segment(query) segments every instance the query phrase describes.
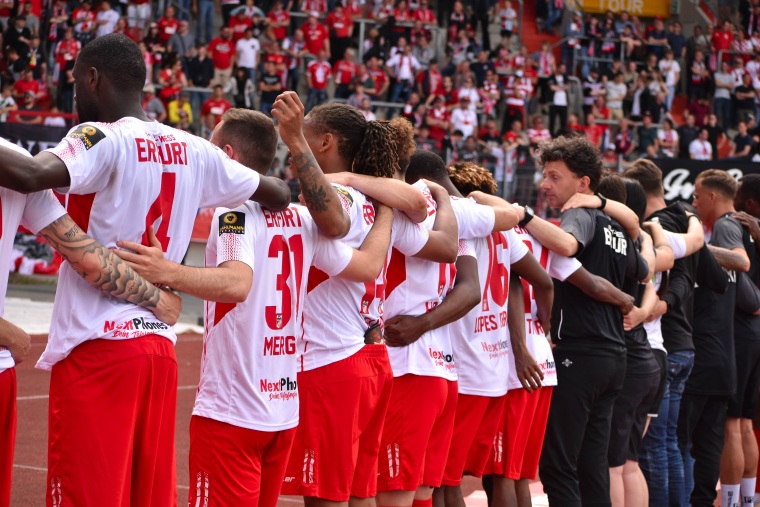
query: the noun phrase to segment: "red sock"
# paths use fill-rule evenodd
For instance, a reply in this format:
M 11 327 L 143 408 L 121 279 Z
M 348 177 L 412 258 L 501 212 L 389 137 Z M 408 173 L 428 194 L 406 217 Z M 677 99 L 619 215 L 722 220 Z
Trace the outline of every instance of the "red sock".
M 432 507 L 433 503 L 433 500 L 432 495 L 431 497 L 425 500 L 421 500 L 415 499 L 413 500 L 412 507 Z

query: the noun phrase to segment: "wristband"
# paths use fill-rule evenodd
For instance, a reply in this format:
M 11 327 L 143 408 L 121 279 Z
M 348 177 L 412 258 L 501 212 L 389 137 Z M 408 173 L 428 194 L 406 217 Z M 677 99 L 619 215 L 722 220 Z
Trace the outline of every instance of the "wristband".
M 524 218 L 517 224 L 521 227 L 526 227 L 529 222 L 535 217 L 533 209 L 529 206 L 525 205 L 527 206 L 524 206 Z
M 596 209 L 600 210 L 604 210 L 604 209 L 606 206 L 607 202 L 607 198 L 600 193 L 595 194 L 600 198 L 601 202 L 600 206 Z

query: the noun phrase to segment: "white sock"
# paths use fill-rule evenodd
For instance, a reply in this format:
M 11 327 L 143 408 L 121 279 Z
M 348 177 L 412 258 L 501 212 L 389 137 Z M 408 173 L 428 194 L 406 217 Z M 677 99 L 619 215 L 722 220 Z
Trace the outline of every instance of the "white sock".
M 737 507 L 741 504 L 740 491 L 740 484 L 730 485 L 721 483 L 721 507 Z
M 741 481 L 740 489 L 742 500 L 742 507 L 754 507 L 754 499 L 756 484 L 756 478 L 754 477 L 752 478 L 742 478 Z

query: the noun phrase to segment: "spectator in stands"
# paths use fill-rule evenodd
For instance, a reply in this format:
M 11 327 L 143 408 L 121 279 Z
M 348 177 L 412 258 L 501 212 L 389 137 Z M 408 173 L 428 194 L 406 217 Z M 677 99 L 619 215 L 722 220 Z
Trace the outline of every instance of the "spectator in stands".
M 371 101 L 369 97 L 366 96 L 361 99 L 360 104 L 358 108 L 360 112 L 364 117 L 366 121 L 375 121 L 377 118 L 372 109 L 372 105 Z
M 625 160 L 629 159 L 636 148 L 636 144 L 634 132 L 627 118 L 620 118 L 618 126 L 618 130 L 613 139 L 616 154 L 620 156 Z
M 120 17 L 118 12 L 112 9 L 110 2 L 104 1 L 100 4 L 100 8 L 96 16 L 95 25 L 96 23 L 96 29 L 95 36 L 99 37 L 113 32 Z
M 43 124 L 44 121 L 42 115 L 29 114 L 42 111 L 37 105 L 37 99 L 33 91 L 28 91 L 24 94 L 22 104 L 15 113 L 15 122 L 26 124 Z
M 677 130 L 679 141 L 679 147 L 677 155 L 679 159 L 690 159 L 690 146 L 692 141 L 696 140 L 699 135 L 699 130 L 695 125 L 695 118 L 688 111 L 684 111 L 683 118 L 684 116 L 684 123 Z
M 245 9 L 239 9 L 234 16 L 231 17 L 227 26 L 232 30 L 232 41 L 235 43 L 244 37 L 246 30 L 250 28 L 253 34 L 254 28 L 254 19 L 258 25 L 260 18 L 253 18 L 246 16 Z
M 264 71 L 259 79 L 260 101 L 260 109 L 265 115 L 270 116 L 272 107 L 278 95 L 282 92 L 283 88 L 281 78 L 277 74 L 275 68 L 274 63 L 270 61 L 265 61 L 264 66 Z
M 731 159 L 736 160 L 748 159 L 753 146 L 753 142 L 751 137 L 748 132 L 747 124 L 743 121 L 739 121 L 737 124 L 737 132 L 732 141 L 731 151 L 727 157 Z
M 720 153 L 728 139 L 724 131 L 718 123 L 717 115 L 713 114 L 709 114 L 706 127 L 709 134 L 708 138 L 712 147 L 713 160 L 718 160 L 720 157 Z
M 9 113 L 18 109 L 18 106 L 12 94 L 13 90 L 13 86 L 7 83 L 2 86 L 2 90 L 0 93 L 0 122 L 6 122 L 8 119 Z
M 282 48 L 287 58 L 287 73 L 288 79 L 287 88 L 291 90 L 298 90 L 298 86 L 300 75 L 301 60 L 307 52 L 305 42 L 303 31 L 300 29 L 296 29 L 291 37 L 286 37 L 282 44 Z
M 562 48 L 562 55 L 561 62 L 571 67 L 576 56 L 576 51 L 581 47 L 581 39 L 585 33 L 584 26 L 579 12 L 575 12 L 570 22 L 565 25 L 564 38 L 567 39 Z
M 689 111 L 695 118 L 695 125 L 699 127 L 704 126 L 706 122 L 707 117 L 710 112 L 710 108 L 708 100 L 705 98 L 691 101 L 687 107 Z
M 201 113 L 203 117 L 204 126 L 207 132 L 211 132 L 220 121 L 223 114 L 233 106 L 225 99 L 222 85 L 216 84 L 213 88 L 213 95 L 205 101 L 201 109 Z
M 605 95 L 607 106 L 610 112 L 610 119 L 617 120 L 621 119 L 623 116 L 623 103 L 628 91 L 626 86 L 623 81 L 623 74 L 618 72 L 612 81 L 608 81 L 605 86 L 606 93 Z
M 676 87 L 680 81 L 681 67 L 674 57 L 674 51 L 668 48 L 665 52 L 665 58 L 659 61 L 659 69 L 665 80 L 665 84 L 667 88 L 667 97 L 666 102 L 668 111 L 672 110 L 672 102 L 675 95 Z
M 174 34 L 176 34 L 179 28 L 179 21 L 176 16 L 176 10 L 172 5 L 168 5 L 164 12 L 164 16 L 157 21 L 159 39 L 163 45 L 168 46 L 170 40 Z
M 333 68 L 333 73 L 336 85 L 335 94 L 335 98 L 346 99 L 350 96 L 353 84 L 357 76 L 358 68 L 355 59 L 355 51 L 349 48 L 344 51 L 342 59 L 336 62 Z
M 149 120 L 154 120 L 162 123 L 166 118 L 167 115 L 165 107 L 161 100 L 155 96 L 155 88 L 152 84 L 148 84 L 143 89 L 143 95 L 142 106 L 145 113 Z
M 583 131 L 585 136 L 597 149 L 601 151 L 602 146 L 604 139 L 605 129 L 596 124 L 596 119 L 594 115 L 589 112 L 586 116 L 586 124 Z
M 323 103 L 327 98 L 327 86 L 332 77 L 332 69 L 327 59 L 325 50 L 320 50 L 317 54 L 317 59 L 310 62 L 307 67 L 306 71 L 309 93 L 305 111 L 307 113 L 314 107 Z
M 538 147 L 541 142 L 550 140 L 552 136 L 549 130 L 545 128 L 543 116 L 539 114 L 534 116 L 531 124 L 532 128 L 528 129 L 527 133 L 531 154 L 535 159 L 535 153 Z
M 311 11 L 308 16 L 307 21 L 302 27 L 304 34 L 307 53 L 315 55 L 321 50 L 325 50 L 328 57 L 331 53 L 329 34 L 325 26 L 319 23 L 319 13 L 315 11 Z
M 690 72 L 690 83 L 688 95 L 690 99 L 706 98 L 710 83 L 711 74 L 706 65 L 703 51 L 699 50 L 694 53 L 695 55 L 694 60 L 691 65 Z
M 27 93 L 31 92 L 34 96 L 36 100 L 41 97 L 41 90 L 40 83 L 34 79 L 32 68 L 26 67 L 21 74 L 21 78 L 14 83 L 14 93 L 18 102 L 21 103 Z
M 207 42 L 211 40 L 213 28 L 214 13 L 215 9 L 214 0 L 193 0 L 195 8 L 197 12 L 196 29 L 195 37 L 197 42 Z
M 754 115 L 755 111 L 755 106 L 758 94 L 754 87 L 753 88 L 752 77 L 746 72 L 742 77 L 742 85 L 735 88 L 734 93 L 736 108 L 736 121 L 746 121 L 749 115 Z
M 713 107 L 722 128 L 727 129 L 732 126 L 733 114 L 733 110 L 732 97 L 734 89 L 734 81 L 729 71 L 730 67 L 728 62 L 724 60 L 721 63 L 721 71 L 714 74 L 715 89 L 713 100 Z
M 250 79 L 246 70 L 241 67 L 236 67 L 233 75 L 224 89 L 224 93 L 233 97 L 234 107 L 249 109 L 253 108 L 256 88 L 254 82 Z
M 548 82 L 549 89 L 553 93 L 549 111 L 549 127 L 556 136 L 567 122 L 568 106 L 568 91 L 570 87 L 566 74 L 566 66 L 563 64 L 559 64 Z M 560 121 L 558 125 L 555 129 L 556 120 Z
M 428 27 L 433 26 L 437 26 L 438 22 L 437 18 L 435 14 L 429 6 L 429 0 L 419 0 L 418 4 L 418 8 L 414 11 L 412 15 L 413 19 L 422 21 L 424 26 Z
M 547 33 L 555 33 L 554 25 L 561 19 L 564 7 L 564 0 L 550 0 L 547 2 L 548 10 L 548 14 L 541 27 L 541 31 Z
M 325 23 L 329 31 L 330 43 L 330 50 L 332 55 L 331 62 L 333 65 L 344 55 L 350 44 L 354 26 L 352 16 L 343 7 L 342 3 L 338 2 L 333 9 L 327 16 Z
M 190 96 L 189 92 L 182 91 L 179 95 L 177 99 L 170 102 L 167 108 L 168 115 L 167 120 L 170 125 L 181 130 L 189 130 L 193 122 L 193 114 L 190 102 Z
M 667 36 L 669 48 L 674 52 L 674 57 L 682 67 L 686 57 L 686 41 L 682 31 L 682 26 L 680 22 L 676 21 L 669 25 L 669 30 Z
M 417 38 L 412 48 L 412 54 L 419 62 L 421 69 L 427 70 L 432 62 L 437 62 L 435 56 L 435 50 L 430 44 L 430 37 L 426 36 L 422 36 Z
M 188 64 L 192 56 L 192 50 L 195 46 L 195 38 L 189 29 L 189 22 L 186 20 L 180 20 L 178 27 L 177 32 L 173 34 L 169 40 L 168 47 L 168 51 L 176 53 L 181 62 L 186 73 L 189 74 Z
M 199 43 L 197 47 L 192 53 L 194 55 L 188 63 L 188 76 L 190 85 L 199 88 L 208 88 L 213 80 L 214 74 L 214 66 L 212 61 L 208 56 L 208 51 L 205 45 Z M 202 105 L 205 101 L 208 95 L 206 92 L 192 91 L 192 101 L 195 111 L 199 110 Z
M 462 95 L 460 99 L 459 107 L 453 110 L 451 114 L 450 125 L 450 130 L 453 134 L 454 131 L 460 131 L 465 139 L 475 134 L 477 130 L 478 122 L 476 113 L 471 107 L 471 100 L 469 95 Z
M 446 105 L 443 95 L 436 95 L 431 108 L 429 108 L 426 119 L 426 123 L 430 130 L 430 137 L 436 141 L 440 150 L 445 139 L 451 129 L 450 117 L 451 115 Z
M 283 9 L 283 2 L 280 0 L 276 0 L 272 3 L 272 7 L 267 16 L 269 22 L 269 26 L 273 29 L 276 39 L 281 42 L 285 40 L 289 28 L 291 24 L 291 19 L 290 14 L 287 10 Z
M 470 64 L 470 70 L 474 73 L 477 87 L 482 87 L 485 81 L 487 71 L 495 72 L 495 66 L 488 58 L 488 53 L 484 50 L 478 53 L 477 61 Z
M 151 65 L 148 68 L 148 70 L 151 82 L 154 82 L 161 67 L 166 50 L 166 46 L 161 41 L 157 23 L 150 23 L 147 34 L 140 43 L 145 45 L 146 49 L 150 56 L 150 61 Z M 148 64 L 146 60 L 146 67 Z
M 214 68 L 213 82 L 224 87 L 231 76 L 236 54 L 235 44 L 232 40 L 232 31 L 228 26 L 221 27 L 220 36 L 212 40 L 208 45 L 208 49 Z
M 661 153 L 664 157 L 673 158 L 677 155 L 679 148 L 679 135 L 677 131 L 673 129 L 673 123 L 669 118 L 662 121 L 662 127 L 657 132 L 657 138 Z
M 650 146 L 654 146 L 655 153 L 659 150 L 659 146 L 658 129 L 653 124 L 651 113 L 646 112 L 643 117 L 641 125 L 637 127 L 637 143 L 638 149 L 641 153 L 645 153 Z
M 597 96 L 605 96 L 606 94 L 605 84 L 599 79 L 599 73 L 596 67 L 590 69 L 589 73 L 584 80 L 582 85 L 583 93 L 583 110 L 585 115 L 589 114 Z
M 240 0 L 220 0 L 221 7 L 222 21 L 222 26 L 228 26 L 231 18 L 236 10 L 236 9 L 240 7 Z M 263 15 L 260 12 L 259 15 Z
M 538 82 L 539 104 L 543 105 L 551 103 L 553 95 L 553 91 L 549 87 L 549 81 L 555 71 L 555 58 L 547 41 L 543 41 L 540 52 L 536 55 L 535 59 L 538 63 Z
M 244 37 L 237 41 L 235 48 L 237 56 L 237 63 L 238 67 L 244 69 L 247 76 L 254 84 L 256 81 L 256 71 L 259 67 L 260 62 L 261 50 L 259 41 L 253 37 L 253 29 L 249 28 L 245 30 Z
M 711 146 L 708 139 L 709 133 L 707 129 L 703 127 L 704 128 L 699 129 L 699 133 L 697 138 L 690 142 L 688 152 L 692 160 L 704 160 L 702 161 L 712 160 L 713 155 Z
M 150 0 L 128 0 L 127 11 L 128 25 L 134 32 L 138 34 L 138 38 L 142 36 L 143 32 L 152 16 L 151 15 L 151 4 Z
M 654 23 L 654 27 L 647 37 L 647 42 L 649 46 L 649 51 L 655 55 L 659 59 L 663 58 L 666 46 L 668 45 L 668 35 L 661 16 L 656 16 Z
M 634 57 L 634 52 L 638 50 L 642 46 L 642 42 L 633 32 L 633 30 L 630 25 L 626 25 L 623 31 L 619 36 L 622 47 L 626 58 L 630 59 Z
M 723 21 L 721 29 L 714 30 L 710 42 L 712 50 L 712 54 L 717 57 L 718 54 L 722 51 L 729 51 L 734 40 L 732 25 L 730 21 L 727 19 Z
M 394 82 L 391 92 L 390 102 L 405 102 L 408 98 L 414 87 L 416 73 L 420 71 L 420 65 L 416 58 L 411 54 L 411 48 L 408 44 L 403 46 L 402 50 L 391 57 L 386 64 L 386 70 L 389 76 Z M 389 116 L 393 116 L 395 109 L 389 109 Z
M 16 16 L 9 25 L 4 34 L 3 41 L 3 46 L 12 48 L 20 55 L 26 55 L 29 50 L 29 46 L 32 35 L 30 30 L 26 26 L 26 19 L 22 16 Z
M 389 87 L 390 83 L 389 79 L 387 75 L 380 66 L 379 60 L 375 55 L 369 58 L 367 65 L 367 73 L 372 78 L 374 85 L 374 90 L 367 88 L 367 92 L 373 101 L 382 100 Z

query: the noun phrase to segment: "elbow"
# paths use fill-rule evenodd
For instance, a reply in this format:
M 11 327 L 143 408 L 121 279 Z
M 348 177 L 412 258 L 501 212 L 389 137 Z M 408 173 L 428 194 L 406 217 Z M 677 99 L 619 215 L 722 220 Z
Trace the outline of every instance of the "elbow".
M 223 297 L 223 301 L 219 302 L 230 303 L 243 303 L 248 297 L 252 283 L 252 279 L 244 277 L 240 277 L 236 283 L 230 284 Z
M 456 262 L 458 257 L 458 241 L 448 243 L 441 253 L 441 259 L 437 262 L 448 264 L 452 264 Z
M 464 306 L 468 312 L 471 310 L 481 302 L 481 294 L 478 286 L 474 284 L 468 284 L 468 288 L 465 300 L 465 304 Z
M 751 267 L 751 265 L 748 259 L 743 259 L 738 269 L 738 271 L 743 272 L 745 273 L 749 271 Z
M 577 252 L 578 248 L 577 247 L 577 241 L 574 240 L 574 242 L 568 241 L 561 244 L 555 249 L 555 253 L 556 253 L 565 257 L 570 257 L 574 256 Z
M 322 235 L 331 239 L 342 239 L 349 232 L 350 226 L 350 220 L 347 215 L 343 212 L 342 220 L 338 221 L 331 221 L 324 225 L 318 223 L 319 230 Z
M 272 192 L 272 196 L 266 207 L 273 211 L 284 211 L 291 203 L 290 199 L 291 195 L 288 185 L 282 180 L 273 178 L 276 183 L 276 189 Z

